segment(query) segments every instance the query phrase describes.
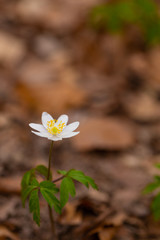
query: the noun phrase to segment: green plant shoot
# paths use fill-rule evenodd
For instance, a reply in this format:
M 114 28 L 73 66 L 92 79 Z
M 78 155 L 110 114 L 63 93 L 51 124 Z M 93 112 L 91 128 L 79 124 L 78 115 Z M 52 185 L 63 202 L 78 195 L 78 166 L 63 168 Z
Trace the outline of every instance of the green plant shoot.
M 112 33 L 125 33 L 126 28 L 133 26 L 137 26 L 141 32 L 143 37 L 147 44 L 158 44 L 160 41 L 160 19 L 159 8 L 155 1 L 151 0 L 122 0 L 118 1 L 113 2 L 109 1 L 105 4 L 99 5 L 93 8 L 90 14 L 90 22 L 94 28 L 99 29 L 106 30 Z
M 148 194 L 154 192 L 156 189 L 156 193 L 154 197 L 152 202 L 151 207 L 154 217 L 155 220 L 159 220 L 160 218 L 160 175 L 155 175 L 153 180 L 154 181 L 150 183 L 144 188 L 143 193 L 144 194 Z M 160 169 L 160 165 L 159 163 L 154 166 L 158 168 L 159 169 Z
M 73 132 L 78 126 L 80 122 L 75 122 L 67 125 L 68 119 L 68 115 L 61 115 L 56 122 L 48 113 L 44 112 L 42 115 L 42 124 L 38 124 L 32 123 L 28 125 L 33 129 L 37 131 L 31 131 L 35 134 L 39 136 L 48 138 L 51 142 L 49 157 L 48 167 L 43 165 L 39 165 L 32 169 L 26 172 L 23 177 L 21 183 L 21 188 L 22 204 L 24 208 L 25 206 L 26 200 L 29 199 L 29 210 L 33 215 L 33 219 L 39 227 L 40 225 L 40 209 L 39 198 L 42 196 L 47 203 L 48 204 L 50 220 L 53 233 L 55 235 L 54 219 L 52 213 L 52 207 L 56 213 L 60 214 L 63 208 L 68 201 L 69 200 L 69 196 L 73 197 L 76 195 L 75 182 L 76 181 L 80 182 L 88 188 L 90 186 L 95 189 L 99 189 L 98 188 L 93 179 L 82 172 L 74 169 L 68 171 L 60 170 L 57 171 L 60 177 L 56 179 L 53 179 L 51 169 L 51 160 L 53 145 L 53 141 L 57 141 L 77 135 L 80 132 Z M 55 183 L 61 181 L 60 187 L 58 188 Z M 38 176 L 42 176 L 42 181 L 38 181 Z

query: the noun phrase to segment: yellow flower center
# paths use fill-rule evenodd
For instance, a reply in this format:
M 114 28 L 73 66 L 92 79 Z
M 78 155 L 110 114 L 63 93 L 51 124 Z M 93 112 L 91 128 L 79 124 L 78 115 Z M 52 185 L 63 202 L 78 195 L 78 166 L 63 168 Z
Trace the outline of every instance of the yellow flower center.
M 65 123 L 61 123 L 63 122 L 61 120 L 60 123 L 56 126 L 55 127 L 56 120 L 51 120 L 47 122 L 47 128 L 48 132 L 52 134 L 52 135 L 56 135 L 62 132 L 63 128 L 65 127 Z

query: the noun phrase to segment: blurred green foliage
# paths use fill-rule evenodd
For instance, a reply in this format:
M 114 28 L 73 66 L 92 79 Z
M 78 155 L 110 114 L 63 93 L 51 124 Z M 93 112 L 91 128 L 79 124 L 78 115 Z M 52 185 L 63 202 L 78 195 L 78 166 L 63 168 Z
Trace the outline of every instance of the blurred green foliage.
M 116 33 L 116 32 L 120 33 L 125 32 L 126 28 L 130 27 L 134 25 L 138 27 L 141 31 L 144 37 L 144 40 L 149 44 L 156 44 L 160 42 L 160 21 L 159 8 L 157 4 L 152 0 L 121 0 L 117 1 L 111 1 L 105 4 L 99 5 L 95 7 L 91 10 L 90 18 L 92 26 L 97 29 L 101 29 L 106 30 L 112 33 Z
M 143 191 L 144 194 L 148 194 L 154 192 L 152 191 L 156 191 L 156 193 L 154 197 L 152 202 L 151 207 L 155 220 L 159 220 L 160 218 L 160 175 L 155 175 L 154 178 L 153 182 L 152 182 L 147 185 Z M 160 169 L 160 165 L 159 163 L 155 165 L 156 168 Z

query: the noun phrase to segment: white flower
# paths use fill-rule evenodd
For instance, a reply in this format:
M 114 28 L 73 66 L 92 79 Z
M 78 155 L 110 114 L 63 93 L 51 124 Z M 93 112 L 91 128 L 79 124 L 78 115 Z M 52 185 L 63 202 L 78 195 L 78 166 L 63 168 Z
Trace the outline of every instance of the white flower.
M 56 122 L 55 118 L 54 120 L 51 115 L 46 112 L 43 112 L 42 115 L 42 124 L 40 124 L 30 123 L 29 126 L 36 131 L 31 131 L 35 134 L 42 137 L 45 137 L 53 141 L 63 140 L 61 139 L 64 138 L 69 138 L 74 136 L 78 134 L 80 132 L 72 132 L 79 126 L 79 122 L 74 122 L 68 125 L 67 124 L 68 120 L 68 116 L 66 115 L 61 115 Z

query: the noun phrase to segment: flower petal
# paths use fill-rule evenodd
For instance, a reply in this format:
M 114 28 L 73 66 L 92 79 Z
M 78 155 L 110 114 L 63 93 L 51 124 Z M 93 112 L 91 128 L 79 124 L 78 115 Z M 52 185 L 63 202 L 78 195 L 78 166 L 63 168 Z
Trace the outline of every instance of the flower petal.
M 75 130 L 75 128 L 76 130 L 79 125 L 79 122 L 77 121 L 78 122 L 74 122 L 66 126 L 62 132 L 62 135 L 68 133 L 69 133 Z
M 63 139 L 57 136 L 52 136 L 47 138 L 53 141 L 58 141 Z
M 69 138 L 77 135 L 78 134 L 80 133 L 78 132 L 69 132 L 71 133 L 67 133 L 67 134 L 62 136 L 62 138 Z
M 47 129 L 47 122 L 51 120 L 53 120 L 52 116 L 46 112 L 43 112 L 42 114 L 42 118 L 41 116 L 43 126 Z
M 58 119 L 56 123 L 56 126 L 58 126 L 58 124 L 62 121 L 63 124 L 64 122 L 66 126 L 68 121 L 68 116 L 64 114 L 62 115 L 58 118 Z
M 36 135 L 40 136 L 41 137 L 46 137 L 47 139 L 47 137 L 44 133 L 40 132 L 30 131 Z
M 29 126 L 35 130 L 42 132 L 46 132 L 46 130 L 42 124 L 40 124 L 30 123 Z

